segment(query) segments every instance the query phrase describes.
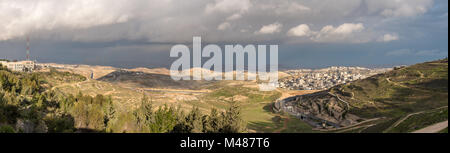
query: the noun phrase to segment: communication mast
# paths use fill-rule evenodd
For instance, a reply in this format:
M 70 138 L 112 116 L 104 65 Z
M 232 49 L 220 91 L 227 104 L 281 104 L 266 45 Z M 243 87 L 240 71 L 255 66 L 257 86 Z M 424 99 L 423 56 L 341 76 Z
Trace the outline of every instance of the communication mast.
M 27 56 L 26 54 L 26 60 L 29 61 L 30 59 L 30 47 L 29 38 L 27 35 L 27 54 L 26 52 Z

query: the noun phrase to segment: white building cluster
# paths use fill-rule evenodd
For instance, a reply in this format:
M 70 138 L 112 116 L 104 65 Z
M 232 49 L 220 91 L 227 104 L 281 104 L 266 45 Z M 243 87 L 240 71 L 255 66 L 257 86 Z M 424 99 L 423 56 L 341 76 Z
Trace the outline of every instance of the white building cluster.
M 388 71 L 389 69 L 384 68 L 380 69 L 372 69 L 357 67 L 331 67 L 329 68 L 315 70 L 307 69 L 290 70 L 285 72 L 293 76 L 279 80 L 279 87 L 290 90 L 324 90 L 340 84 L 344 84 L 361 79 L 364 79 L 370 76 Z
M 2 66 L 6 66 L 9 69 L 13 71 L 24 72 L 31 72 L 35 70 L 36 66 L 35 62 L 30 60 L 27 60 L 23 61 L 17 61 L 13 62 L 7 61 L 0 61 L 0 63 Z

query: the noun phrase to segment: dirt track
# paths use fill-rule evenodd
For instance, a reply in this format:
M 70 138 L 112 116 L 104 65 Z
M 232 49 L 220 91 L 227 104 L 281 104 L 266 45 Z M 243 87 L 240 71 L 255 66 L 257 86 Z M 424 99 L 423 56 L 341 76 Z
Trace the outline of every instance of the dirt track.
M 279 99 L 283 99 L 294 96 L 309 94 L 321 91 L 319 90 L 285 90 L 277 88 L 277 91 L 281 93 L 282 93 L 282 94 Z
M 413 132 L 411 133 L 437 133 L 444 129 L 448 127 L 448 119 L 447 121 L 441 122 L 427 127 Z

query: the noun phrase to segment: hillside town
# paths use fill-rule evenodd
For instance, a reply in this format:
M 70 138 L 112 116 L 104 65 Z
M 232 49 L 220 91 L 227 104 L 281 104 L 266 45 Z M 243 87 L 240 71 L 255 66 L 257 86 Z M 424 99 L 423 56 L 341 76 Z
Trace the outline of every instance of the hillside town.
M 337 67 L 335 66 L 327 68 L 314 70 L 312 69 L 305 69 L 289 70 L 285 72 L 292 76 L 284 78 L 279 81 L 279 87 L 284 89 L 291 90 L 324 90 L 332 87 L 336 85 L 343 84 L 362 79 L 381 73 L 386 72 L 393 69 L 389 68 L 380 68 L 372 69 L 360 67 Z

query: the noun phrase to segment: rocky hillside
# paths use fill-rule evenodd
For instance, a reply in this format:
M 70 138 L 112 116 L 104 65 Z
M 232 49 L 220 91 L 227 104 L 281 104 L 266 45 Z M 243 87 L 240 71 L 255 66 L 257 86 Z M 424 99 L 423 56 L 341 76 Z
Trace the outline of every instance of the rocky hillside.
M 303 114 L 310 117 L 315 118 L 329 122 L 338 126 L 346 126 L 357 123 L 359 117 L 348 113 L 349 105 L 345 102 L 344 102 L 337 96 L 332 94 L 327 91 L 323 91 L 318 93 L 306 95 L 298 97 L 297 101 L 299 102 L 297 105 L 299 112 L 303 112 Z

